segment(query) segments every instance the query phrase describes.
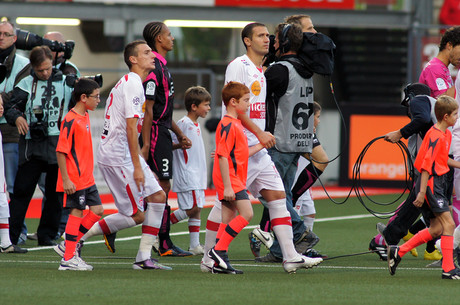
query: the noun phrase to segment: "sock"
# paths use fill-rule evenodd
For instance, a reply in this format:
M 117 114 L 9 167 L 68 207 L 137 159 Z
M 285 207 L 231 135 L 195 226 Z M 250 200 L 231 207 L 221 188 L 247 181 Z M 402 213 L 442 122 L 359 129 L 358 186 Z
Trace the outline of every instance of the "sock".
M 264 207 L 262 217 L 260 221 L 260 229 L 266 232 L 270 232 L 271 231 L 270 227 L 271 229 L 270 217 L 268 208 Z
M 453 269 L 455 269 L 455 266 L 453 260 L 453 240 L 454 240 L 453 236 L 442 235 L 441 238 L 441 247 L 443 255 L 442 264 L 442 268 L 444 272 L 447 272 Z
M 422 219 L 420 219 L 412 225 L 408 231 L 414 235 L 421 230 L 422 230 L 427 227 L 426 226 Z
M 159 237 L 160 245 L 163 249 L 167 249 L 172 248 L 173 244 L 170 238 L 169 231 L 170 233 L 170 218 L 171 210 L 170 206 L 166 204 L 163 215 L 162 219 L 162 223 L 160 229 Z
M 97 215 L 93 212 L 90 209 L 88 213 L 88 214 L 81 219 L 81 222 L 78 234 L 77 241 L 77 242 L 81 239 L 83 235 L 85 235 L 89 230 L 101 217 Z
M 205 241 L 204 248 L 204 254 L 202 260 L 205 263 L 212 263 L 213 261 L 207 254 L 210 249 L 215 246 L 216 242 L 217 233 L 219 226 L 221 222 L 221 209 L 220 204 L 215 204 L 209 213 L 206 225 Z
M 385 242 L 385 241 L 382 235 L 380 234 L 379 234 L 375 236 L 374 239 L 377 244 L 382 246 L 387 244 Z
M 433 239 L 433 238 L 429 232 L 428 228 L 425 229 L 420 231 L 416 234 L 409 240 L 402 245 L 400 247 L 398 253 L 400 257 L 402 257 L 408 252 L 412 249 L 416 247 Z
M 158 238 L 158 236 L 162 220 L 163 213 L 165 208 L 165 203 L 153 203 L 147 202 L 147 208 L 145 212 L 145 217 L 144 221 L 142 225 L 142 233 L 140 241 L 139 249 L 136 258 L 136 262 L 141 262 L 150 259 L 151 257 L 152 246 Z
M 80 226 L 82 219 L 82 218 L 76 216 L 70 215 L 69 216 L 65 230 L 65 245 L 66 247 L 64 256 L 64 260 L 68 260 L 72 258 L 75 254 L 76 245 L 78 241 L 78 235 Z
M 9 247 L 12 243 L 10 239 L 9 232 L 9 223 L 8 218 L 0 218 L 0 246 L 3 248 Z
M 314 166 L 312 162 L 305 167 L 305 168 L 300 174 L 291 190 L 292 194 L 292 201 L 294 205 L 297 201 L 299 197 L 301 197 L 303 193 L 311 187 L 318 178 L 323 172 L 319 169 Z
M 277 238 L 283 255 L 283 260 L 289 260 L 298 257 L 298 253 L 296 251 L 294 246 L 293 239 L 292 223 L 290 215 L 286 207 L 286 199 L 281 199 L 272 201 L 266 203 L 267 208 L 268 206 L 273 231 Z
M 91 228 L 80 240 L 85 240 L 84 241 L 93 236 L 105 234 L 106 235 L 117 232 L 120 230 L 127 228 L 134 227 L 136 224 L 132 217 L 127 216 L 117 213 L 108 216 L 95 223 Z
M 460 225 L 460 202 L 459 197 L 458 199 L 456 195 L 453 196 L 452 205 L 452 211 L 454 222 L 456 226 Z
M 170 224 L 174 224 L 179 222 L 180 221 L 185 219 L 188 217 L 185 211 L 180 209 L 177 209 L 176 211 L 170 214 Z
M 230 244 L 237 235 L 243 228 L 247 226 L 249 222 L 243 217 L 240 214 L 233 219 L 231 220 L 227 226 L 226 226 L 219 239 L 219 241 L 215 246 L 215 250 L 219 250 L 228 251 L 228 248 Z
M 303 217 L 303 221 L 306 227 L 311 231 L 313 230 L 313 227 L 315 219 L 316 218 L 305 216 Z
M 199 218 L 189 218 L 188 223 L 190 238 L 190 248 L 194 248 L 200 245 L 199 238 L 200 229 L 201 221 Z
M 217 231 L 216 240 L 216 245 L 220 240 L 220 239 L 224 232 L 227 225 L 228 224 L 220 223 Z

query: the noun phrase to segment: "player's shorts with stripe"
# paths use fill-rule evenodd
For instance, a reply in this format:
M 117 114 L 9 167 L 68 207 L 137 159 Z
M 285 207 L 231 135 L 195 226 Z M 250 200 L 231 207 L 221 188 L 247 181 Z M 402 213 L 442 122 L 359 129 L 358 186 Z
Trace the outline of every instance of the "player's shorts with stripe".
M 139 191 L 133 177 L 134 168 L 131 163 L 124 166 L 106 166 L 102 164 L 98 164 L 100 170 L 107 184 L 111 191 L 114 198 L 116 207 L 120 213 L 126 216 L 132 216 L 138 211 L 144 212 L 144 204 L 143 199 L 148 196 L 162 190 L 155 177 L 149 167 L 141 156 L 139 156 L 144 175 L 144 184 L 143 189 Z
M 93 206 L 102 205 L 100 197 L 96 185 L 94 185 L 87 188 L 77 191 L 71 195 L 61 192 L 58 193 L 59 200 L 60 200 L 64 208 L 73 208 L 81 210 L 85 210 L 86 206 Z
M 157 175 L 160 180 L 167 180 L 172 179 L 172 164 L 173 160 L 172 143 L 172 138 L 169 129 L 161 125 L 153 125 L 152 129 L 149 158 L 147 162 L 152 171 Z
M 296 203 L 295 209 L 301 217 L 302 216 L 316 214 L 315 204 L 311 195 L 311 189 L 308 189 L 298 200 Z
M 449 185 L 448 184 L 448 178 L 447 174 L 439 176 L 430 176 L 428 182 L 425 197 L 426 200 L 421 209 L 428 213 L 427 209 L 434 213 L 448 212 L 450 211 L 449 204 L 450 200 L 446 196 Z M 421 174 L 416 183 L 415 189 L 418 195 L 420 189 L 421 179 Z M 430 218 L 434 218 L 434 214 L 429 214 Z
M 203 190 L 193 190 L 191 191 L 178 192 L 177 195 L 177 199 L 179 208 L 183 210 L 189 210 L 196 206 L 200 208 L 203 208 L 205 201 L 205 191 Z
M 260 197 L 260 191 L 264 189 L 268 190 L 281 191 L 285 192 L 283 183 L 281 178 L 273 162 L 265 149 L 264 149 L 249 158 L 248 165 L 248 173 L 246 186 L 250 193 L 256 198 Z
M 316 133 L 314 133 L 313 136 L 313 141 L 312 141 L 313 143 L 312 148 L 314 148 L 320 145 L 321 145 L 321 144 L 318 138 L 317 137 Z

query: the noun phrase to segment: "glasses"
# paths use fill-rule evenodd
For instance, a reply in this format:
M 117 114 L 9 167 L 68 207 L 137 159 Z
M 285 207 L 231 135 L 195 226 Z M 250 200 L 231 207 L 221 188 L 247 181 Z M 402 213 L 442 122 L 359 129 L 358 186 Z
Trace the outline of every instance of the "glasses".
M 16 35 L 6 32 L 0 32 L 0 38 L 2 36 L 7 37 L 11 37 Z
M 88 95 L 88 97 L 97 98 L 95 99 L 100 99 L 100 95 Z

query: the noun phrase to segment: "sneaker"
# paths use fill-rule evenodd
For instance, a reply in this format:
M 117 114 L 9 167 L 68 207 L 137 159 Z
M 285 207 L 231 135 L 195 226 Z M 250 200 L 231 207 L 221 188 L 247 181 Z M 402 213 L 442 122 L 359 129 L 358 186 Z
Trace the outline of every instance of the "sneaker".
M 250 249 L 255 257 L 259 257 L 260 255 L 260 251 L 262 242 L 252 233 L 254 232 L 250 232 L 248 236 L 249 238 Z
M 212 273 L 213 265 L 214 267 L 214 262 L 212 261 L 207 263 L 202 260 L 201 259 L 200 268 L 203 273 Z
M 442 279 L 449 279 L 456 280 L 460 280 L 460 269 L 456 268 L 454 269 L 453 269 L 448 272 L 443 272 L 442 275 Z
M 172 270 L 172 268 L 171 267 L 160 264 L 156 259 L 151 258 L 144 261 L 139 262 L 135 262 L 132 267 L 136 270 L 152 269 L 163 270 Z
M 167 249 L 165 249 L 161 247 L 159 247 L 159 255 L 161 256 L 165 256 L 184 257 L 188 257 L 193 256 L 193 253 L 186 251 L 185 251 L 178 247 L 174 245 L 171 248 Z
M 425 249 L 424 256 L 424 260 L 438 260 L 442 259 L 442 255 L 438 249 L 437 248 L 432 252 L 427 252 Z
M 79 257 L 75 255 L 71 259 L 66 261 L 67 260 L 62 259 L 59 268 L 57 269 L 61 271 L 64 270 L 72 270 L 85 271 L 89 271 L 93 270 L 93 267 L 85 262 Z
M 0 253 L 21 253 L 21 254 L 29 252 L 28 251 L 28 249 L 22 248 L 16 245 L 12 244 L 10 246 L 4 247 L 0 247 Z
M 376 224 L 376 228 L 378 233 L 382 236 L 384 240 L 386 245 L 388 245 L 388 241 L 387 243 L 384 233 L 385 228 L 386 230 L 386 225 L 380 222 Z
M 307 228 L 300 238 L 295 243 L 295 248 L 298 253 L 303 253 L 308 249 L 313 248 L 320 240 L 318 236 L 312 231 Z
M 61 241 L 60 243 L 53 248 L 56 253 L 61 257 L 64 257 L 65 251 L 66 250 L 65 241 Z M 81 249 L 83 246 L 84 241 L 80 240 L 76 245 L 75 255 L 76 255 L 79 257 L 81 257 Z
M 38 240 L 38 236 L 37 233 L 28 233 L 27 235 L 27 239 L 32 240 Z
M 115 253 L 115 247 L 116 231 L 115 233 L 107 234 L 107 235 L 105 234 L 103 235 L 105 243 L 105 244 L 107 248 L 111 253 Z
M 372 238 L 369 245 L 369 250 L 377 254 L 380 258 L 380 260 L 385 261 L 387 261 L 387 246 L 385 245 L 378 245 L 375 240 L 375 238 Z
M 406 242 L 411 239 L 411 238 L 415 235 L 409 232 L 403 237 L 403 241 Z M 418 257 L 418 252 L 416 248 L 414 248 L 410 250 L 411 255 L 415 257 Z
M 428 268 L 442 268 L 442 258 L 441 260 L 435 261 L 431 263 L 426 265 L 425 267 Z
M 256 263 L 280 263 L 283 261 L 282 258 L 281 258 L 274 256 L 270 251 L 267 255 L 260 257 L 256 257 L 255 260 Z
M 285 271 L 291 274 L 292 273 L 296 273 L 296 269 L 303 268 L 308 269 L 318 265 L 324 260 L 321 258 L 310 258 L 303 255 L 300 255 L 299 257 L 289 260 L 284 261 L 283 263 L 283 267 Z
M 27 238 L 27 234 L 25 233 L 21 233 L 18 239 L 18 241 L 17 245 L 24 245 L 26 242 Z
M 399 251 L 399 246 L 389 246 L 387 251 L 388 261 L 388 266 L 390 274 L 390 275 L 394 275 L 396 271 L 396 269 L 401 260 L 401 258 L 398 253 Z
M 188 251 L 189 252 L 193 254 L 194 255 L 203 255 L 204 253 L 204 249 L 202 245 L 197 245 L 197 246 L 193 248 L 189 248 Z
M 266 232 L 262 230 L 259 228 L 255 228 L 252 232 L 255 238 L 257 239 L 269 250 L 273 244 L 274 240 L 274 238 L 271 232 Z
M 324 258 L 322 259 L 329 257 L 326 255 L 322 254 L 316 250 L 314 249 L 307 249 L 307 250 L 303 255 L 310 258 Z
M 212 268 L 212 273 L 233 274 L 241 274 L 244 272 L 243 271 L 235 269 L 230 263 L 228 258 L 228 254 L 227 251 L 221 250 L 216 250 L 214 248 L 210 249 L 207 255 L 215 262 L 214 266 Z

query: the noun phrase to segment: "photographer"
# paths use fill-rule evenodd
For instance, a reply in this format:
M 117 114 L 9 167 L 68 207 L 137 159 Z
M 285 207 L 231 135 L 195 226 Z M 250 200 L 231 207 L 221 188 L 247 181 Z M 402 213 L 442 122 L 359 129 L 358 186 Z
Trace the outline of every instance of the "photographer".
M 64 76 L 61 71 L 52 68 L 52 53 L 48 46 L 37 46 L 32 49 L 29 57 L 33 72 L 15 87 L 10 101 L 7 105 L 6 116 L 8 123 L 16 126 L 20 134 L 19 147 L 19 167 L 15 181 L 14 192 L 10 204 L 10 234 L 13 244 L 17 243 L 28 207 L 41 173 L 46 172 L 45 190 L 46 200 L 37 232 L 39 245 L 51 246 L 55 244 L 53 241 L 57 234 L 61 212 L 61 208 L 56 193 L 56 185 L 58 169 L 55 150 L 59 134 L 60 121 L 67 112 L 72 90 L 74 76 Z
M 62 71 L 64 75 L 75 74 L 78 78 L 81 76 L 79 71 L 77 67 L 71 62 L 65 58 L 65 52 L 53 52 L 53 65 L 58 69 Z M 58 32 L 48 32 L 42 37 L 52 41 L 56 41 L 64 45 L 66 41 L 62 33 Z

